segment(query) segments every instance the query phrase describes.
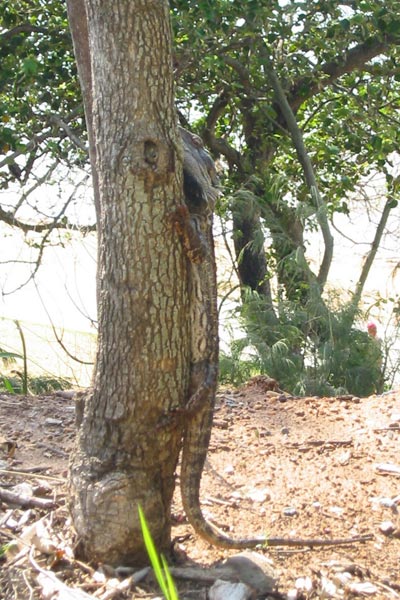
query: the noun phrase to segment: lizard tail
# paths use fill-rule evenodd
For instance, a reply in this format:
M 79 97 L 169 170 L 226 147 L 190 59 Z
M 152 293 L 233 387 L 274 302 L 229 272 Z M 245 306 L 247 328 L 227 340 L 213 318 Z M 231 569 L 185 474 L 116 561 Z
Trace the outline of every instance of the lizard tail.
M 195 490 L 197 489 L 191 486 L 189 482 L 182 483 L 181 488 L 182 503 L 186 516 L 196 533 L 211 544 L 226 549 L 235 549 L 252 548 L 262 545 L 268 545 L 268 537 L 258 537 L 246 539 L 238 538 L 239 539 L 232 538 L 227 535 L 217 527 L 208 521 L 204 516 L 201 509 L 199 495 Z
M 275 547 L 279 546 L 286 547 L 320 547 L 344 545 L 367 541 L 373 539 L 372 535 L 368 534 L 344 538 L 322 539 L 318 538 L 314 539 L 312 538 L 308 539 L 272 537 L 265 536 L 244 538 L 233 538 L 227 535 L 217 527 L 208 521 L 203 515 L 200 504 L 198 479 L 194 476 L 192 482 L 190 474 L 186 473 L 188 476 L 187 482 L 181 481 L 181 491 L 183 507 L 188 520 L 198 535 L 211 544 L 224 549 L 240 549 L 260 547 Z

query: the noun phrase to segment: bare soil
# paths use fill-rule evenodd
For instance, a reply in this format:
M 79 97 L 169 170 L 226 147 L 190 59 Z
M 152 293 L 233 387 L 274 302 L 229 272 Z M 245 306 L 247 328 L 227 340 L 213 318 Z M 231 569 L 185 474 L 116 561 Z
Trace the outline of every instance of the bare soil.
M 266 535 L 272 537 L 332 539 L 371 534 L 371 541 L 320 548 L 265 548 L 258 551 L 271 559 L 278 582 L 274 595 L 259 596 L 297 599 L 370 597 L 377 598 L 400 598 L 400 391 L 361 399 L 350 396 L 331 398 L 309 397 L 297 398 L 272 390 L 269 378 L 257 377 L 239 389 L 219 392 L 212 438 L 202 484 L 202 504 L 205 515 L 232 536 Z M 102 583 L 93 578 L 93 568 L 75 562 L 64 548 L 73 544 L 73 535 L 65 506 L 68 459 L 75 438 L 74 399 L 54 396 L 29 397 L 0 395 L 0 489 L 14 491 L 15 485 L 24 483 L 33 486 L 35 495 L 56 500 L 56 507 L 50 510 L 14 506 L 0 498 L 0 546 L 20 537 L 31 523 L 47 514 L 61 546 L 54 550 L 51 561 L 36 551 L 36 561 L 46 568 L 53 567 L 68 584 L 100 597 Z M 183 516 L 178 487 L 172 511 L 176 562 L 210 566 L 237 552 L 212 547 L 195 535 Z M 25 557 L 4 560 L 0 565 L 0 598 L 41 598 L 36 582 L 34 566 L 25 552 Z M 116 594 L 114 598 L 153 598 L 159 593 L 153 583 L 145 580 L 134 589 Z M 206 598 L 207 584 L 176 580 L 181 598 Z M 22 585 L 18 570 L 24 574 Z

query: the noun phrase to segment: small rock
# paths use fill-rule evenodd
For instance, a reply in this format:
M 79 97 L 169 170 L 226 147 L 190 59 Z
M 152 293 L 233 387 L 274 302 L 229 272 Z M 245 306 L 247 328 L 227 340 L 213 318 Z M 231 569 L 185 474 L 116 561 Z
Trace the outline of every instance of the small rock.
M 338 457 L 337 461 L 340 465 L 344 466 L 348 464 L 352 455 L 351 451 L 345 451 Z
M 344 401 L 349 401 L 354 399 L 353 395 L 347 394 L 342 394 L 344 395 L 337 396 L 337 400 Z
M 330 508 L 329 506 L 329 511 L 337 516 L 342 516 L 344 512 L 344 509 L 340 507 L 336 506 L 331 506 Z
M 337 588 L 333 582 L 327 578 L 323 576 L 322 575 L 321 582 L 320 598 L 335 598 L 337 594 Z
M 58 397 L 60 397 L 64 399 L 72 399 L 76 395 L 76 391 L 74 390 L 59 390 L 54 394 Z
M 332 579 L 336 586 L 337 585 L 346 588 L 352 580 L 352 576 L 349 572 L 345 571 L 344 572 L 340 572 L 333 574 L 332 575 Z
M 394 532 L 396 528 L 393 522 L 389 521 L 383 521 L 379 526 L 379 530 L 385 535 L 389 535 Z
M 57 426 L 62 425 L 62 420 L 60 419 L 50 418 L 46 418 L 45 422 L 45 425 L 53 426 Z
M 378 499 L 379 504 L 385 508 L 389 508 L 395 512 L 397 512 L 397 507 L 396 498 L 392 499 L 392 498 L 383 497 Z
M 370 582 L 359 582 L 350 584 L 348 588 L 350 592 L 362 596 L 370 596 L 374 595 L 378 593 L 378 589 L 375 585 Z
M 229 568 L 233 568 L 240 580 L 255 589 L 260 596 L 268 594 L 276 587 L 277 581 L 272 565 L 272 561 L 263 555 L 253 551 L 245 551 L 228 558 L 223 564 Z M 225 598 L 232 598 L 226 594 Z
M 224 473 L 227 474 L 232 474 L 236 471 L 235 470 L 232 464 L 228 464 L 224 469 Z
M 253 597 L 253 591 L 250 587 L 243 583 L 233 583 L 221 580 L 217 580 L 210 589 L 208 596 L 210 600 L 224 600 L 228 598 L 232 600 L 247 600 Z
M 311 592 L 313 588 L 313 584 L 311 578 L 307 576 L 308 577 L 299 577 L 295 582 L 295 586 L 297 590 L 306 591 L 307 593 Z
M 284 435 L 289 435 L 289 428 L 285 427 L 281 429 L 281 434 Z
M 282 510 L 284 511 L 282 511 L 285 516 L 296 516 L 298 513 L 297 509 L 293 507 L 287 507 Z
M 248 492 L 246 496 L 253 501 L 256 502 L 262 503 L 266 501 L 271 499 L 271 495 L 269 489 L 267 488 L 264 488 L 260 489 L 253 489 Z

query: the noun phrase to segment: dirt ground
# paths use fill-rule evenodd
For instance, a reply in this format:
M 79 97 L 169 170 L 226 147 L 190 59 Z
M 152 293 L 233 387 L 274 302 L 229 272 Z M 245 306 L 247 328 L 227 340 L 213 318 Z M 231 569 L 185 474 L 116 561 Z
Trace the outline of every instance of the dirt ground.
M 201 497 L 204 515 L 232 536 L 266 535 L 273 537 L 332 539 L 372 534 L 367 542 L 319 548 L 267 548 L 258 550 L 270 559 L 278 583 L 273 593 L 258 597 L 299 599 L 371 597 L 376 598 L 400 598 L 400 391 L 361 399 L 349 396 L 333 398 L 295 398 L 272 390 L 266 378 L 258 377 L 238 390 L 226 389 L 219 393 L 207 466 L 203 476 Z M 18 485 L 32 486 L 35 496 L 57 501 L 53 509 L 20 507 L 0 498 L 0 547 L 22 536 L 30 524 L 45 515 L 57 531 L 60 548 L 53 548 L 52 565 L 36 550 L 36 563 L 52 568 L 64 581 L 98 598 L 107 598 L 91 567 L 76 563 L 65 549 L 72 535 L 65 506 L 67 465 L 74 438 L 74 399 L 54 396 L 30 397 L 0 395 L 0 489 L 25 493 Z M 173 507 L 173 534 L 178 562 L 210 566 L 237 552 L 220 550 L 199 539 L 183 518 L 178 487 Z M 35 578 L 35 561 L 29 562 L 26 551 L 24 557 L 9 558 L 0 563 L 0 598 L 10 599 L 41 598 Z M 155 598 L 158 594 L 156 586 L 145 580 L 135 588 L 112 596 L 118 599 Z M 176 580 L 181 598 L 206 598 L 208 584 Z

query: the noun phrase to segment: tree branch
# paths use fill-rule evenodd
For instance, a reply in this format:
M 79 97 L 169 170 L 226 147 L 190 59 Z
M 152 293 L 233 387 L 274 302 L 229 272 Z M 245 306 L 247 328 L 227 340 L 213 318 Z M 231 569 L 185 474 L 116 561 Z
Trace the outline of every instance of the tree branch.
M 26 233 L 31 232 L 41 233 L 56 229 L 66 229 L 74 231 L 79 231 L 85 234 L 91 232 L 96 231 L 97 226 L 95 225 L 79 226 L 69 222 L 68 220 L 61 222 L 55 222 L 55 220 L 49 223 L 41 223 L 33 224 L 27 223 L 16 218 L 14 212 L 4 210 L 0 205 L 0 220 L 11 226 L 16 227 Z M 60 218 L 70 201 L 68 201 L 61 212 L 54 219 Z
M 355 311 L 359 304 L 364 287 L 372 265 L 376 255 L 385 229 L 389 216 L 390 212 L 393 207 L 393 198 L 388 198 L 383 209 L 380 220 L 376 229 L 374 238 L 371 244 L 371 248 L 367 254 L 363 264 L 360 276 L 352 299 L 352 303 Z
M 222 138 L 217 138 L 215 135 L 215 129 L 217 121 L 224 111 L 229 102 L 229 95 L 225 89 L 216 98 L 206 118 L 206 124 L 203 133 L 204 140 L 209 147 L 215 154 L 224 156 L 228 162 L 230 167 L 235 166 L 241 169 L 241 154 L 225 140 Z
M 386 35 L 384 41 L 377 38 L 371 38 L 349 50 L 344 54 L 335 60 L 324 64 L 320 68 L 298 80 L 289 91 L 287 95 L 289 104 L 293 112 L 297 112 L 300 106 L 307 100 L 318 93 L 344 74 L 350 73 L 358 69 L 362 69 L 366 63 L 386 50 L 391 45 L 400 45 L 400 40 L 397 36 Z
M 47 28 L 35 26 L 29 23 L 23 23 L 11 29 L 0 34 L 0 40 L 6 41 L 12 37 L 21 33 L 30 33 L 34 32 L 41 33 L 49 33 L 49 30 Z
M 323 236 L 325 249 L 323 258 L 317 278 L 318 283 L 322 288 L 326 281 L 333 255 L 333 237 L 330 230 L 325 203 L 320 195 L 312 163 L 306 149 L 301 131 L 298 125 L 292 109 L 289 104 L 278 77 L 270 64 L 267 60 L 264 67 L 273 88 L 278 105 L 285 120 L 295 148 L 300 163 L 303 169 L 305 180 L 316 208 L 316 216 Z
M 57 115 L 52 114 L 47 117 L 48 122 L 58 127 L 63 130 L 75 145 L 82 150 L 87 154 L 89 153 L 88 148 L 80 138 L 75 134 L 70 126 L 66 123 Z

